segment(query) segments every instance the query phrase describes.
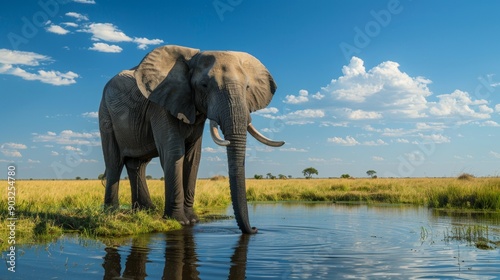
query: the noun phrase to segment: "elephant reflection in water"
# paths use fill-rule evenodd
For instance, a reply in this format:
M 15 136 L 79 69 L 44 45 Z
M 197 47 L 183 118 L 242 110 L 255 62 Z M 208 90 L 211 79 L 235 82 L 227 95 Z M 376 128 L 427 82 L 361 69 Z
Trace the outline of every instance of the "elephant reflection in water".
M 165 266 L 164 267 L 162 279 L 200 279 L 200 274 L 197 268 L 199 266 L 198 261 L 192 228 L 184 228 L 184 229 L 166 234 Z M 147 276 L 146 267 L 150 250 L 148 247 L 150 238 L 134 238 L 132 242 L 131 251 L 126 260 L 125 268 L 121 277 L 121 254 L 116 248 L 107 247 L 103 265 L 104 269 L 104 280 L 128 279 L 146 279 Z M 242 234 L 239 239 L 232 256 L 229 271 L 228 279 L 246 279 L 246 269 L 248 245 L 250 236 Z

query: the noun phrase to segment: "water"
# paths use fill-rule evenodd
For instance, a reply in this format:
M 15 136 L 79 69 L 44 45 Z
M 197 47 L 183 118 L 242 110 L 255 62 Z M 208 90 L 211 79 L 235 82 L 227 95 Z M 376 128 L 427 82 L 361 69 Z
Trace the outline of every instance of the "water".
M 76 237 L 66 237 L 48 244 L 19 248 L 15 274 L 4 269 L 0 271 L 0 279 L 263 279 L 342 279 L 346 278 L 371 279 L 500 279 L 500 248 L 489 250 L 478 249 L 471 241 L 450 239 L 454 228 L 473 224 L 488 225 L 488 240 L 500 240 L 500 214 L 457 214 L 433 211 L 422 207 L 287 203 L 263 204 L 250 204 L 251 223 L 260 229 L 257 235 L 241 235 L 233 219 L 198 225 L 170 233 L 151 234 L 117 240 L 98 241 L 82 240 Z

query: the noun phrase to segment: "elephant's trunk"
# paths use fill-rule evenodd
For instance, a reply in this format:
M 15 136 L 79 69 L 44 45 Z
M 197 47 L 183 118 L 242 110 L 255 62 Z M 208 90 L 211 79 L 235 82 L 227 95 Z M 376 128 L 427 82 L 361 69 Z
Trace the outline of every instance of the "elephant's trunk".
M 239 227 L 242 232 L 247 234 L 256 233 L 258 229 L 250 227 L 248 212 L 246 193 L 245 174 L 245 158 L 246 150 L 247 128 L 249 121 L 249 111 L 246 104 L 246 101 L 241 88 L 226 88 L 223 95 L 226 102 L 222 102 L 218 99 L 218 109 L 219 115 L 210 118 L 216 121 L 220 124 L 225 139 L 230 143 L 227 147 L 230 189 L 233 207 L 236 220 Z
M 231 143 L 227 148 L 230 187 L 233 207 L 237 223 L 240 229 L 244 233 L 256 233 L 257 229 L 251 227 L 249 222 L 247 200 L 246 194 L 245 171 L 246 138 L 246 134 L 241 135 L 227 135 L 226 137 Z

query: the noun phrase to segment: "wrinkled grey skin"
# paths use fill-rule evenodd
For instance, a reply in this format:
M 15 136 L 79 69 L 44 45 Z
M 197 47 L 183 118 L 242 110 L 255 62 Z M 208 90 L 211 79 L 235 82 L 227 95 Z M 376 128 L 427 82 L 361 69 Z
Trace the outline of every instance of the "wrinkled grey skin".
M 154 157 L 159 157 L 164 172 L 165 184 L 165 208 L 164 217 L 174 218 L 185 225 L 196 222 L 198 218 L 193 210 L 196 179 L 200 160 L 203 129 L 207 118 L 219 124 L 226 140 L 230 143 L 227 148 L 230 187 L 235 216 L 239 227 L 243 233 L 254 233 L 258 230 L 250 226 L 247 207 L 245 180 L 245 157 L 247 130 L 250 123 L 250 113 L 268 105 L 276 89 L 276 85 L 267 69 L 255 58 L 247 53 L 223 51 L 204 51 L 176 46 L 162 46 L 150 52 L 136 68 L 123 71 L 109 81 L 105 87 L 99 111 L 99 120 L 104 158 L 106 167 L 105 205 L 114 209 L 119 208 L 118 195 L 119 178 L 124 165 L 131 181 L 132 203 L 134 209 L 153 208 L 145 178 L 145 169 L 148 162 Z M 274 142 L 274 146 L 280 146 L 285 142 Z

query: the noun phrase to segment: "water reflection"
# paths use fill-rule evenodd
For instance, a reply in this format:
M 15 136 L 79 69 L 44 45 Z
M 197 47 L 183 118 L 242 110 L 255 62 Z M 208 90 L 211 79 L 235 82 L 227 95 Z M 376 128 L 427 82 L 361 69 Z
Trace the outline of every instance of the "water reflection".
M 162 279 L 200 279 L 200 273 L 198 269 L 200 261 L 196 251 L 196 244 L 192 227 L 186 227 L 181 230 L 170 232 L 165 234 L 165 243 L 164 264 Z M 148 246 L 156 242 L 151 242 L 151 235 L 140 237 L 133 238 L 131 247 L 129 251 L 122 251 L 118 248 L 114 247 L 108 247 L 105 249 L 106 253 L 103 264 L 104 272 L 103 280 L 128 279 L 144 279 L 148 276 L 146 266 L 147 262 L 151 262 L 148 257 L 151 250 Z M 246 279 L 246 274 L 247 254 L 250 235 L 241 235 L 234 247 L 234 252 L 231 258 L 227 279 Z M 126 258 L 125 267 L 121 276 L 122 267 L 121 266 L 123 254 L 129 254 Z

